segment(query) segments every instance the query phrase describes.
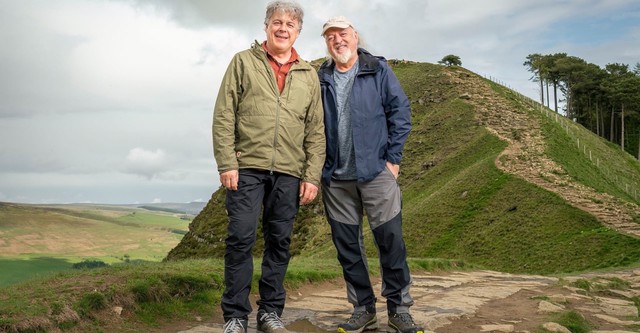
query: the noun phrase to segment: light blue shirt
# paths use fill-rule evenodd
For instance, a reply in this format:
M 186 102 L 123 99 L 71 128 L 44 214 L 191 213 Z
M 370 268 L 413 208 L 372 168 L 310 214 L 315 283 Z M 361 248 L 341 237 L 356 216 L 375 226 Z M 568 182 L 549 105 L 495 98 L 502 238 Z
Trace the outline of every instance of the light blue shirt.
M 347 72 L 341 72 L 334 68 L 333 76 L 336 86 L 336 99 L 338 127 L 338 162 L 337 167 L 333 174 L 333 178 L 339 180 L 353 180 L 357 179 L 355 156 L 351 118 L 350 98 L 352 86 L 359 67 L 358 60 Z

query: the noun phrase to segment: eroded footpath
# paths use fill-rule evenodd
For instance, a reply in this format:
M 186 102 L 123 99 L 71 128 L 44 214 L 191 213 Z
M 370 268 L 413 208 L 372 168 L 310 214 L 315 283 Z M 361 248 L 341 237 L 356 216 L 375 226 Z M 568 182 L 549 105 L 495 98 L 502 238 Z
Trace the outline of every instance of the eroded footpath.
M 491 271 L 456 272 L 413 274 L 412 294 L 415 304 L 412 308 L 414 319 L 425 327 L 425 333 L 510 332 L 536 332 L 541 326 L 552 332 L 571 332 L 566 328 L 553 321 L 554 316 L 560 313 L 571 311 L 581 314 L 593 327 L 592 333 L 613 333 L 640 332 L 640 320 L 635 302 L 640 296 L 640 269 L 610 273 L 595 273 L 558 278 L 545 276 L 509 274 Z M 290 292 L 283 318 L 289 330 L 296 332 L 335 332 L 336 325 L 349 317 L 352 307 L 347 303 L 344 285 L 338 281 Z M 219 322 L 205 323 L 194 323 L 194 327 L 178 332 L 183 333 L 222 333 L 222 323 L 220 318 Z M 388 332 L 385 300 L 380 297 L 377 304 L 378 318 L 380 326 L 377 332 Z M 250 317 L 250 333 L 256 332 L 255 314 Z M 378 282 L 374 288 L 379 293 L 382 285 Z M 591 290 L 587 291 L 583 286 L 589 286 Z

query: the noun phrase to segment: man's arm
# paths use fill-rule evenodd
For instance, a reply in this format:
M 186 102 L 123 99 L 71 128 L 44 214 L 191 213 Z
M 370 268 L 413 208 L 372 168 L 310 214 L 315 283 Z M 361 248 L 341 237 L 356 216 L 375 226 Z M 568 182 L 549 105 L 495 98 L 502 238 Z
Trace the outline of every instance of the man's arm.
M 388 139 L 387 160 L 392 164 L 399 165 L 401 161 L 404 145 L 407 139 L 411 129 L 411 112 L 409 100 L 404 92 L 400 83 L 394 73 L 386 62 L 381 62 L 383 69 L 381 74 L 384 89 L 382 96 L 388 127 Z
M 312 96 L 305 122 L 304 139 L 303 147 L 306 158 L 305 172 L 303 176 L 303 182 L 308 182 L 319 188 L 322 169 L 326 155 L 326 143 L 324 125 L 324 116 L 321 99 L 319 81 L 317 76 L 313 74 L 312 81 Z
M 235 128 L 237 107 L 239 102 L 240 80 L 239 63 L 237 54 L 231 61 L 223 78 L 217 97 L 213 114 L 212 133 L 214 154 L 220 175 L 221 184 L 228 189 L 237 190 L 238 174 L 238 165 L 235 153 Z
M 306 163 L 299 195 L 301 204 L 305 205 L 311 202 L 316 198 L 320 184 L 321 174 L 325 159 L 326 153 L 326 141 L 324 129 L 324 115 L 322 106 L 319 82 L 318 77 L 314 74 L 312 78 L 312 97 L 305 123 L 304 144 L 304 150 L 306 158 Z

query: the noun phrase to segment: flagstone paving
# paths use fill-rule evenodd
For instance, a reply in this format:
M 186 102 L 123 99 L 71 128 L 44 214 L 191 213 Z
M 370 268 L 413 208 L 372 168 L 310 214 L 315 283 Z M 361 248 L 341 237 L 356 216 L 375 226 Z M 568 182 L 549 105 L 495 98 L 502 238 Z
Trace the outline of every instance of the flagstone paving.
M 554 321 L 554 314 L 571 311 L 581 314 L 593 325 L 592 333 L 625 333 L 640 332 L 640 319 L 635 301 L 640 297 L 640 269 L 621 272 L 579 275 L 560 278 L 546 276 L 509 274 L 492 271 L 452 272 L 428 274 L 414 274 L 411 293 L 416 304 L 410 309 L 415 321 L 423 325 L 426 333 L 509 332 L 532 333 L 544 326 L 549 332 L 571 332 Z M 344 285 L 340 280 L 289 292 L 286 309 L 282 317 L 288 329 L 294 332 L 306 332 L 315 333 L 334 332 L 337 324 L 346 320 L 353 309 L 347 302 Z M 222 321 L 220 317 L 215 323 L 194 323 L 194 327 L 178 333 L 222 333 Z M 589 292 L 569 285 L 578 280 L 589 281 L 591 285 L 608 286 L 615 282 L 624 281 L 622 290 L 609 289 Z M 379 297 L 377 304 L 378 319 L 380 326 L 377 332 L 390 332 L 387 322 L 385 298 Z M 257 332 L 254 314 L 250 318 L 249 333 Z M 374 288 L 379 294 L 381 287 L 379 280 Z

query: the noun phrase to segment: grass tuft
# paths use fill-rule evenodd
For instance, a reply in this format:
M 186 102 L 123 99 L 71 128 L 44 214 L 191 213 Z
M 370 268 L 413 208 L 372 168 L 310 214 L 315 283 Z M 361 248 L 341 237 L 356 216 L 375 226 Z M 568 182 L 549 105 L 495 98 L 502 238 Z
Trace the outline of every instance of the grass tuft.
M 91 312 L 104 309 L 107 305 L 107 300 L 104 294 L 101 293 L 101 292 L 93 291 L 88 293 L 81 297 L 77 304 L 77 309 L 79 313 L 83 316 L 87 316 Z M 57 308 L 59 306 L 54 303 L 53 308 Z
M 593 325 L 586 320 L 584 316 L 574 311 L 565 311 L 567 312 L 562 312 L 554 316 L 553 321 L 567 328 L 573 333 L 585 333 L 589 332 L 593 329 Z
M 576 288 L 582 289 L 588 292 L 592 290 L 592 284 L 589 280 L 585 279 L 579 279 L 571 283 L 570 284 L 570 285 Z

